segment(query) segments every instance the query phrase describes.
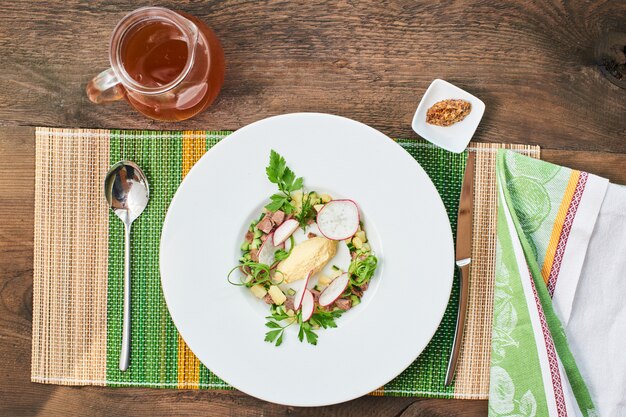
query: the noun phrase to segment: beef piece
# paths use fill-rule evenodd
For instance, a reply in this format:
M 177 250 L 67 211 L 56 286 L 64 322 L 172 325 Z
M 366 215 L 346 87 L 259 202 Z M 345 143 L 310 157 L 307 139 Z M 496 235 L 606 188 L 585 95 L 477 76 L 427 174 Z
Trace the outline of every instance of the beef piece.
M 258 249 L 253 249 L 249 251 L 251 259 L 251 260 L 255 262 L 258 262 Z
M 317 234 L 310 232 L 309 232 L 307 236 L 309 239 L 317 237 Z
M 360 287 L 362 291 L 366 291 L 368 289 L 369 285 L 369 281 L 366 281 L 365 283 L 360 286 Z
M 263 301 L 268 304 L 274 304 L 274 302 L 269 293 L 263 297 Z
M 363 295 L 363 289 L 357 286 L 352 286 L 352 293 L 357 296 L 360 297 L 364 296 Z
M 278 210 L 271 216 L 271 220 L 272 220 L 274 224 L 278 226 L 278 225 L 282 224 L 285 219 L 285 214 L 283 211 L 279 210 Z
M 348 299 L 341 299 L 341 298 L 335 301 L 335 306 L 342 310 L 346 311 L 350 309 L 352 306 L 352 300 Z
M 294 305 L 294 300 L 292 297 L 288 297 L 285 301 L 284 306 L 287 311 L 290 310 L 294 310 L 295 312 Z
M 310 291 L 314 297 L 314 302 L 317 303 L 318 303 L 320 294 L 320 292 L 314 289 L 310 289 Z
M 257 224 L 257 228 L 267 234 L 271 232 L 274 226 L 274 225 L 269 214 L 266 214 L 264 218 Z
M 248 231 L 245 236 L 245 241 L 249 243 L 253 243 L 252 242 L 254 238 L 254 233 L 250 231 Z

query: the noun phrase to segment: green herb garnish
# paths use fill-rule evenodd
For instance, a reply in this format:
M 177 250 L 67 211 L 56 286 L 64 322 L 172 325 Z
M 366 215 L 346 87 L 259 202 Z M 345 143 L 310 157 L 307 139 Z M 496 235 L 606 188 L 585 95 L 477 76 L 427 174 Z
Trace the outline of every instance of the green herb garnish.
M 373 255 L 369 254 L 364 260 L 360 260 L 358 256 L 351 263 L 349 267 L 348 272 L 350 276 L 350 283 L 353 285 L 360 286 L 370 280 L 375 272 L 377 265 L 377 258 Z
M 303 322 L 300 312 L 299 312 L 297 317 L 300 328 L 298 333 L 298 337 L 301 342 L 306 338 L 307 342 L 315 346 L 317 343 L 318 336 L 313 330 L 312 326 L 310 322 Z
M 273 308 L 271 316 L 266 317 L 268 320 L 265 325 L 270 329 L 265 336 L 265 341 L 280 346 L 282 343 L 285 329 L 295 323 L 299 324 L 298 338 L 301 342 L 305 340 L 312 345 L 316 345 L 318 336 L 315 332 L 315 327 L 320 327 L 325 329 L 337 327 L 335 320 L 339 318 L 344 313 L 341 310 L 327 311 L 319 309 L 314 313 L 309 321 L 304 322 L 300 311 L 297 312 L 295 316 L 290 316 L 277 308 Z M 280 323 L 286 320 L 290 320 L 286 325 Z
M 288 258 L 292 251 L 295 245 L 295 242 L 293 236 L 289 236 L 290 242 L 290 247 L 289 251 L 282 249 L 277 250 L 274 255 L 276 263 L 277 262 L 278 262 Z
M 340 318 L 344 311 L 340 310 L 327 311 L 318 309 L 318 311 L 313 314 L 310 320 L 313 324 L 316 324 L 325 329 L 328 328 L 336 328 L 337 326 L 334 320 Z
M 301 211 L 294 216 L 299 223 L 301 228 L 304 230 L 308 224 L 309 221 L 314 218 L 315 214 L 311 196 L 315 192 L 311 192 L 304 195 L 302 200 Z
M 282 249 L 280 249 L 275 252 L 275 261 L 279 262 L 285 259 L 289 256 L 289 252 Z
M 281 346 L 283 339 L 283 335 L 286 328 L 290 326 L 296 321 L 295 317 L 289 315 L 282 311 L 273 310 L 271 316 L 266 317 L 268 320 L 265 325 L 270 329 L 266 334 L 264 340 L 268 342 L 273 343 L 277 346 Z M 281 325 L 280 322 L 292 318 L 289 323 L 285 325 Z
M 303 184 L 303 177 L 296 177 L 295 173 L 286 165 L 285 159 L 272 149 L 270 156 L 269 164 L 266 168 L 266 173 L 269 181 L 277 185 L 280 192 L 270 196 L 271 202 L 264 207 L 271 212 L 275 212 L 281 210 L 288 214 L 295 212 L 295 208 L 291 202 L 291 193 L 302 188 Z
M 242 259 L 240 265 L 230 270 L 227 276 L 227 279 L 230 284 L 238 286 L 244 286 L 248 288 L 258 284 L 267 289 L 272 285 L 280 285 L 283 280 L 278 282 L 273 280 L 271 274 L 271 267 L 267 265 L 249 260 Z M 235 282 L 231 281 L 231 276 L 236 270 L 240 270 L 246 276 L 239 282 Z M 282 274 L 279 270 L 275 272 Z

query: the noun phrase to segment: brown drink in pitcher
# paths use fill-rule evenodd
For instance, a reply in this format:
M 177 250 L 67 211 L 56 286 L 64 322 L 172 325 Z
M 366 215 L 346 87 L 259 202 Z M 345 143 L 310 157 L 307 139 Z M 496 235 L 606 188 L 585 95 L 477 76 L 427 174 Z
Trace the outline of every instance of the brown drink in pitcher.
M 87 85 L 87 94 L 92 102 L 101 103 L 125 98 L 132 106 L 145 115 L 154 119 L 166 121 L 185 120 L 204 110 L 215 100 L 223 84 L 225 67 L 223 50 L 214 32 L 194 16 L 158 7 L 147 7 L 136 10 L 122 19 L 114 30 L 111 40 L 110 53 L 111 68 L 98 75 Z

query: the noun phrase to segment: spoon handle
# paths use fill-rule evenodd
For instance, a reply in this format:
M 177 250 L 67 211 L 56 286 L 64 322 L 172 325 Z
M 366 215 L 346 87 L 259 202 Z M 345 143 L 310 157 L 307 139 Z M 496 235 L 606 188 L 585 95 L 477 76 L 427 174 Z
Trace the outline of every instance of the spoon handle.
M 126 223 L 124 228 L 125 236 L 124 275 L 123 312 L 123 324 L 122 343 L 120 356 L 119 369 L 122 371 L 126 371 L 129 365 L 130 358 L 131 328 L 130 318 L 131 310 L 130 302 L 131 298 L 130 267 L 130 239 L 131 225 Z

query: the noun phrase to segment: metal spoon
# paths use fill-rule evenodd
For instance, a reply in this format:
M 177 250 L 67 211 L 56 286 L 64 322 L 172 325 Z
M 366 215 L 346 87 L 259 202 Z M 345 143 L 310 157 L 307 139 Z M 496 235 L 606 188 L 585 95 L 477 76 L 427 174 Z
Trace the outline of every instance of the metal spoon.
M 110 168 L 106 176 L 104 186 L 105 195 L 109 205 L 113 211 L 124 223 L 125 237 L 124 280 L 123 325 L 122 343 L 119 367 L 121 371 L 125 371 L 129 366 L 130 354 L 130 337 L 131 333 L 130 312 L 130 241 L 131 225 L 144 210 L 147 205 L 149 196 L 149 189 L 148 182 L 144 174 L 136 164 L 130 161 L 120 161 Z

